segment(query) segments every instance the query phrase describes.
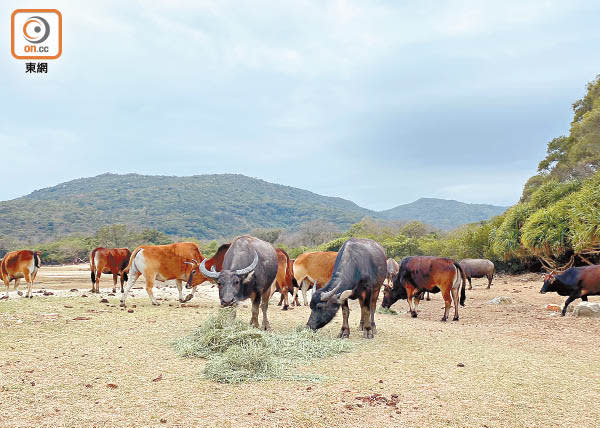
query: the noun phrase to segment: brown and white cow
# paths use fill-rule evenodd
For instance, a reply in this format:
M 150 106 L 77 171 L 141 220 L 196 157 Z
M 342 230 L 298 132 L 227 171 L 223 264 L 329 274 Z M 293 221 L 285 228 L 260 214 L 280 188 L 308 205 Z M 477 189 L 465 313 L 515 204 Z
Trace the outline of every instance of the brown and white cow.
M 129 275 L 128 282 L 121 299 L 121 306 L 125 306 L 127 296 L 138 278 L 143 274 L 146 281 L 146 290 L 154 306 L 159 304 L 153 294 L 154 280 L 162 281 L 175 280 L 178 288 L 180 302 L 190 301 L 198 285 L 207 280 L 200 272 L 196 273 L 191 284 L 192 292 L 184 299 L 183 294 L 182 283 L 190 277 L 191 272 L 204 258 L 194 242 L 183 242 L 164 245 L 150 245 L 137 247 L 132 253 L 129 264 L 125 270 Z
M 113 278 L 113 293 L 116 292 L 117 279 L 120 275 L 121 293 L 125 292 L 123 286 L 128 278 L 125 270 L 129 263 L 131 252 L 128 248 L 109 248 L 97 247 L 90 254 L 90 265 L 92 288 L 91 293 L 100 293 L 99 286 L 100 278 L 102 274 L 112 274 Z
M 460 305 L 464 306 L 466 281 L 466 277 L 460 265 L 454 259 L 427 256 L 405 257 L 401 263 L 399 272 L 392 287 L 385 285 L 382 307 L 388 308 L 399 299 L 407 299 L 412 317 L 417 317 L 417 306 L 419 302 L 418 296 L 426 291 L 437 292 L 441 291 L 445 302 L 445 310 L 442 321 L 446 321 L 453 300 L 454 303 L 454 320 L 458 321 L 459 290 L 460 292 Z
M 276 248 L 276 251 L 278 259 L 278 267 L 274 292 L 276 291 L 281 293 L 281 299 L 277 306 L 283 305 L 282 310 L 288 310 L 289 305 L 288 298 L 288 293 L 293 293 L 294 288 L 293 283 L 293 265 L 287 253 L 282 248 Z
M 32 298 L 32 287 L 38 271 L 41 265 L 41 260 L 38 252 L 27 250 L 20 250 L 7 253 L 0 262 L 0 278 L 4 283 L 7 289 L 6 295 L 2 299 L 8 299 L 9 284 L 13 279 L 15 282 L 15 290 L 17 290 L 21 278 L 24 278 L 28 285 L 26 297 Z
M 293 272 L 294 278 L 298 286 L 294 290 L 293 301 L 297 301 L 297 295 L 298 287 L 300 287 L 303 295 L 304 306 L 308 306 L 308 301 L 306 295 L 308 290 L 314 286 L 315 290 L 324 286 L 331 278 L 335 262 L 337 256 L 337 252 L 328 251 L 326 252 L 309 252 L 301 254 L 295 261 L 293 265 Z

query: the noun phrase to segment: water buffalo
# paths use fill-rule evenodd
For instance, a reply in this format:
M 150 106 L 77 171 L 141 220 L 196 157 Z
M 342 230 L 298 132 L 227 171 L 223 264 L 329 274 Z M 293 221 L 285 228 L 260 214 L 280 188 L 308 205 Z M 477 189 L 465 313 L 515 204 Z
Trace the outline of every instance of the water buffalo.
M 235 306 L 241 301 L 251 298 L 252 306 L 252 315 L 250 323 L 255 327 L 259 328 L 258 318 L 259 306 L 262 310 L 263 316 L 262 328 L 266 330 L 270 328 L 267 316 L 268 302 L 271 295 L 278 268 L 278 258 L 274 247 L 270 244 L 257 238 L 249 236 L 240 236 L 233 240 L 223 259 L 222 269 L 219 273 L 214 267 L 210 271 L 206 267 L 206 263 L 204 259 L 199 267 L 201 274 L 206 277 L 216 279 L 219 290 L 220 303 L 222 307 Z
M 399 272 L 392 287 L 385 285 L 382 307 L 388 308 L 399 299 L 407 299 L 412 317 L 417 318 L 417 307 L 419 300 L 418 296 L 426 291 L 437 292 L 441 291 L 445 302 L 445 310 L 442 321 L 446 321 L 453 300 L 455 309 L 454 321 L 458 321 L 459 288 L 461 290 L 460 305 L 464 307 L 466 281 L 466 277 L 459 264 L 453 259 L 427 256 L 420 256 L 416 257 L 407 257 L 402 260 Z
M 472 278 L 480 278 L 487 277 L 488 281 L 488 288 L 490 288 L 495 272 L 495 268 L 494 264 L 490 260 L 484 259 L 471 259 L 467 258 L 460 261 L 459 263 L 464 272 L 466 277 L 469 282 L 469 289 L 472 289 L 472 285 L 471 282 Z
M 361 318 L 360 327 L 364 332 L 364 337 L 371 339 L 375 333 L 375 324 L 374 317 L 378 295 L 387 273 L 386 257 L 381 245 L 369 239 L 362 239 L 350 238 L 340 249 L 336 257 L 331 279 L 321 288 L 313 292 L 310 304 L 311 313 L 306 326 L 314 330 L 321 328 L 332 320 L 341 306 L 343 313 L 343 322 L 339 337 L 348 338 L 350 331 L 348 321 L 350 311 L 347 300 L 358 298 L 361 308 Z
M 543 285 L 539 293 L 555 292 L 562 296 L 569 296 L 564 304 L 561 314 L 565 316 L 568 304 L 580 297 L 583 301 L 587 301 L 587 296 L 594 295 L 600 295 L 600 265 L 593 265 L 582 267 L 571 267 L 562 273 L 557 275 L 553 272 L 545 276 Z

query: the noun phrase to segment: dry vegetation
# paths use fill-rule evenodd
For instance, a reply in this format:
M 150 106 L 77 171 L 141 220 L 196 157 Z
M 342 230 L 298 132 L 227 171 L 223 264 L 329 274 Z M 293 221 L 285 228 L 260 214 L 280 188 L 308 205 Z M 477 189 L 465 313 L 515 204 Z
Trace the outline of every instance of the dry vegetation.
M 99 296 L 65 297 L 36 295 L 31 301 L 16 297 L 0 303 L 0 426 L 145 426 L 270 427 L 465 426 L 483 427 L 596 426 L 600 416 L 600 352 L 597 341 L 600 330 L 599 319 L 562 318 L 543 308 L 546 303 L 563 303 L 560 296 L 537 294 L 541 284 L 537 275 L 498 278 L 488 291 L 480 279 L 468 298 L 459 323 L 441 323 L 442 305 L 439 294 L 421 305 L 419 319 L 411 319 L 405 312 L 405 302 L 399 302 L 393 307 L 399 314 L 377 314 L 378 333 L 374 341 L 364 341 L 356 328 L 360 317 L 356 301 L 351 304 L 351 339 L 355 344 L 353 352 L 303 364 L 292 370 L 326 377 L 319 382 L 271 381 L 228 385 L 202 379 L 205 360 L 178 357 L 172 342 L 192 332 L 217 309 L 213 289 L 202 289 L 187 306 L 171 301 L 153 308 L 145 295 L 131 300 L 132 314 L 118 308 L 118 296 L 108 297 L 109 304 L 99 303 Z M 39 288 L 88 288 L 87 272 L 44 267 L 39 278 Z M 276 331 L 289 331 L 306 322 L 309 312 L 305 306 L 284 312 L 274 305 L 270 307 L 271 324 Z M 486 302 L 499 295 L 510 297 L 515 303 L 507 305 L 490 305 Z M 341 325 L 340 316 L 319 334 L 334 336 Z M 250 316 L 248 305 L 238 308 L 238 319 L 248 320 Z M 112 285 L 107 277 L 101 285 Z

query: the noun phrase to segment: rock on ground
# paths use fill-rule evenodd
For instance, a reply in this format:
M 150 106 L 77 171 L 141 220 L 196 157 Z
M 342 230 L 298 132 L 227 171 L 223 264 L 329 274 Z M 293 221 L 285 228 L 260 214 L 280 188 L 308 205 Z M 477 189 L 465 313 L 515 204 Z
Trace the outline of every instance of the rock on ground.
M 574 308 L 573 315 L 580 317 L 600 317 L 600 303 L 585 302 L 581 302 Z
M 497 305 L 506 304 L 512 304 L 513 302 L 513 300 L 511 298 L 503 296 L 498 296 L 488 301 L 488 304 L 493 304 Z

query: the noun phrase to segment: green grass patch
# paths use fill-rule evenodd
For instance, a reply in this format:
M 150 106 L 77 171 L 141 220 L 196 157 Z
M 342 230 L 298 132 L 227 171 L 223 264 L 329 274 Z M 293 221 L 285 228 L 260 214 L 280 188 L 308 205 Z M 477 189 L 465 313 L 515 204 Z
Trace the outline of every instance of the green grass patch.
M 384 308 L 380 306 L 376 311 L 376 313 L 380 314 L 391 315 L 398 315 L 398 312 L 392 309 L 388 308 Z
M 258 381 L 274 379 L 295 380 L 320 380 L 321 376 L 293 373 L 297 365 L 317 358 L 320 359 L 351 351 L 354 346 L 350 341 L 325 336 L 302 327 L 283 333 L 267 332 L 259 330 L 235 318 L 235 311 L 230 309 L 221 309 L 216 314 L 211 316 L 193 333 L 176 341 L 174 346 L 178 354 L 185 357 L 196 357 L 209 359 L 203 371 L 203 376 L 208 379 L 223 383 L 239 383 L 247 381 Z

